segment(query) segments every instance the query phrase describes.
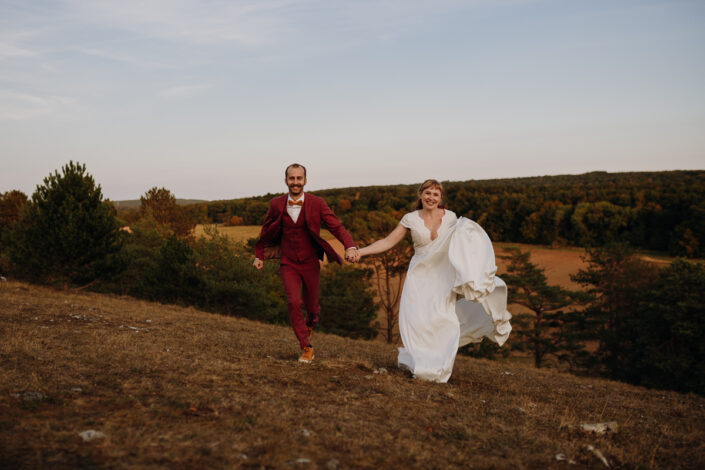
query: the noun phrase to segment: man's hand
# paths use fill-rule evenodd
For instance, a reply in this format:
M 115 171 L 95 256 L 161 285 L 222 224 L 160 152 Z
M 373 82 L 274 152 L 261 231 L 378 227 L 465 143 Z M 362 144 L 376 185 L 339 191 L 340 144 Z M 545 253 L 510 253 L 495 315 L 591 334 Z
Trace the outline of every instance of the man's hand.
M 263 266 L 263 261 L 258 258 L 255 258 L 253 265 L 256 269 L 261 270 Z
M 356 247 L 352 247 L 345 250 L 345 257 L 346 261 L 353 263 L 357 263 L 359 261 L 360 257 L 358 249 Z

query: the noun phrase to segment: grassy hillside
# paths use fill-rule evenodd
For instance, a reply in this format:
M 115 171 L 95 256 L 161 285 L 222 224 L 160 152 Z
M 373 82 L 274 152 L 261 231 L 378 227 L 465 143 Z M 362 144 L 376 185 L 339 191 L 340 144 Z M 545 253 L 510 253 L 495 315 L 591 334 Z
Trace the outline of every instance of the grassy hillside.
M 705 397 L 655 391 L 603 380 L 584 378 L 458 356 L 450 384 L 419 382 L 395 367 L 396 349 L 378 342 L 355 341 L 319 333 L 313 337 L 317 358 L 311 366 L 297 363 L 297 344 L 289 328 L 204 313 L 196 310 L 89 293 L 67 293 L 8 281 L 0 282 L 0 468 L 471 468 L 605 468 L 593 449 L 601 453 L 612 468 L 705 468 Z M 617 422 L 618 430 L 600 436 L 579 429 L 581 423 Z M 78 434 L 89 429 L 101 432 L 106 436 L 85 442 Z M 577 463 L 557 460 L 559 454 Z

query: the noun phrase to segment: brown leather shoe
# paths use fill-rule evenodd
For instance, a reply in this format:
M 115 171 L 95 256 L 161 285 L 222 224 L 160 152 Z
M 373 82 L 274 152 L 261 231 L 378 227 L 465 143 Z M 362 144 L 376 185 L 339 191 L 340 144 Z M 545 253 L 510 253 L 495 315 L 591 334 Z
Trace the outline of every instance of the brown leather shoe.
M 298 360 L 299 362 L 310 363 L 311 363 L 314 358 L 314 351 L 313 347 L 309 346 L 308 347 L 304 347 L 304 348 L 301 355 Z

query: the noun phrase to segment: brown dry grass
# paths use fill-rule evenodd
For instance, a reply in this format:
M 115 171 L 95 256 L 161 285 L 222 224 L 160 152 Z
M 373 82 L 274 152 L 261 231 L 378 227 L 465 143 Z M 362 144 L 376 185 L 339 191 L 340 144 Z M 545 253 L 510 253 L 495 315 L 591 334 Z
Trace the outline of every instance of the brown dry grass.
M 365 468 L 601 468 L 602 464 L 583 447 L 590 444 L 602 452 L 614 468 L 703 468 L 705 464 L 705 399 L 698 396 L 648 390 L 619 383 L 460 357 L 448 385 L 416 381 L 395 367 L 395 348 L 378 342 L 355 341 L 325 334 L 314 335 L 317 358 L 311 366 L 296 362 L 298 350 L 291 328 L 214 315 L 192 309 L 89 293 L 65 293 L 12 281 L 0 283 L 0 468 L 337 468 Z M 617 420 L 620 430 L 608 436 L 591 435 L 569 428 L 578 424 Z M 88 428 L 104 432 L 107 437 L 86 443 L 77 435 Z M 25 392 L 41 392 L 43 400 L 25 400 Z M 578 463 L 572 466 L 555 458 L 560 452 Z M 389 373 L 374 373 L 385 367 Z
M 238 242 L 246 241 L 251 238 L 258 237 L 260 232 L 261 226 L 232 226 L 216 225 L 218 232 L 226 236 L 231 240 Z M 194 234 L 197 238 L 205 235 L 205 229 L 209 226 L 197 225 L 194 229 Z
M 259 237 L 261 226 L 232 226 L 216 225 L 218 232 L 226 236 L 231 240 L 237 242 L 242 242 L 255 237 Z M 205 228 L 208 226 L 201 225 L 197 225 L 194 229 L 194 234 L 197 238 L 205 235 Z M 333 239 L 337 242 L 328 230 L 321 230 L 321 237 L 327 240 Z

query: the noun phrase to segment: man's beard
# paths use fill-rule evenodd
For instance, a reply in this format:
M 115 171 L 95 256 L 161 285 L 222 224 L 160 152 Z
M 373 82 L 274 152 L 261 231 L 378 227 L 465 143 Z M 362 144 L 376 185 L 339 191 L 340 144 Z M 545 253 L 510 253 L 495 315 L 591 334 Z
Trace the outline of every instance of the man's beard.
M 301 185 L 290 185 L 289 188 L 290 193 L 295 195 L 300 194 L 303 190 L 303 186 Z

